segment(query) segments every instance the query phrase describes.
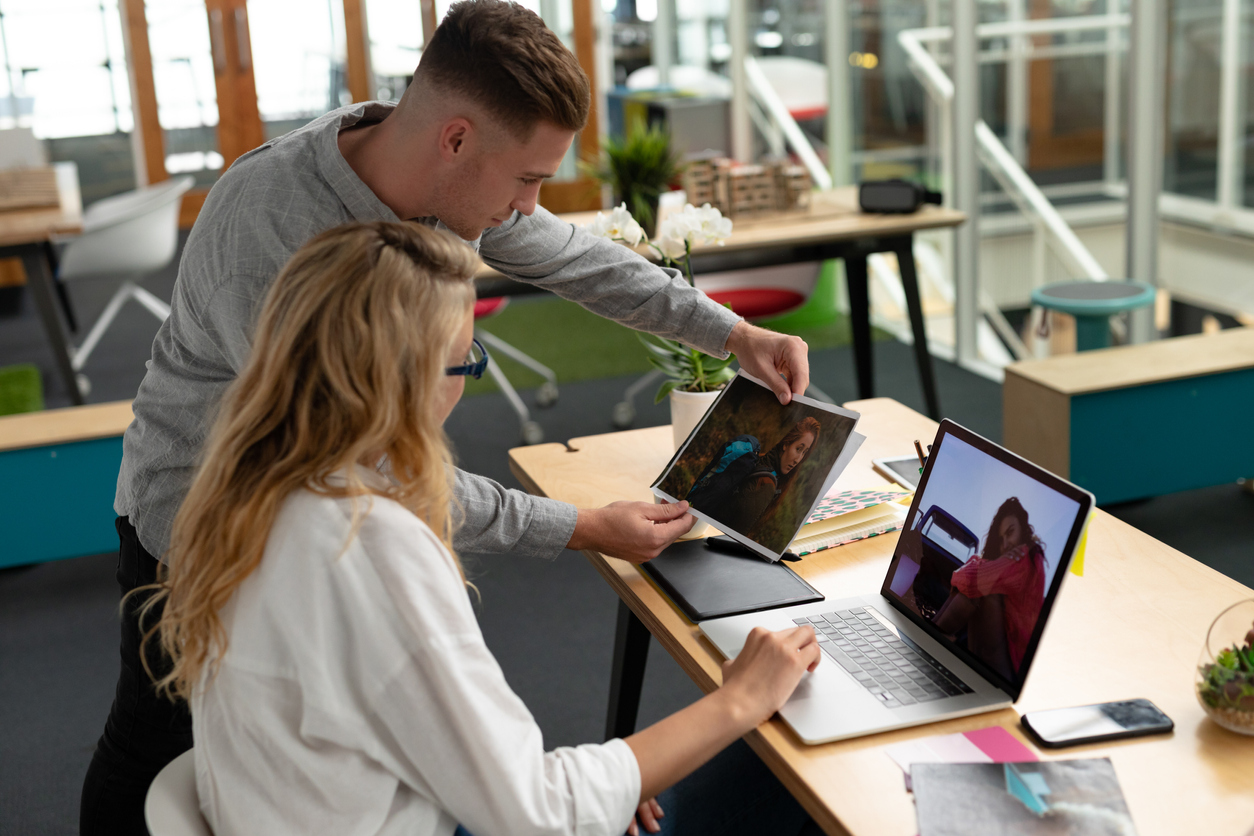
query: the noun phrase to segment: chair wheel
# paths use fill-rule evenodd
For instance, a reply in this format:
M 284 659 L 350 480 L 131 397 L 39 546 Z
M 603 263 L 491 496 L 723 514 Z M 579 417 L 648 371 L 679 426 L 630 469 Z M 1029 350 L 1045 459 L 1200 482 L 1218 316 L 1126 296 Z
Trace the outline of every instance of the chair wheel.
M 92 386 L 89 377 L 79 372 L 75 377 L 76 384 L 81 395 L 85 397 L 90 394 Z
M 522 440 L 525 445 L 534 445 L 542 442 L 544 437 L 543 429 L 537 422 L 529 421 L 522 424 Z
M 630 401 L 623 401 L 615 404 L 612 413 L 612 422 L 613 426 L 619 429 L 625 429 L 630 427 L 634 420 L 636 413 L 635 409 Z
M 557 403 L 559 394 L 557 386 L 552 382 L 546 382 L 537 390 L 535 398 L 537 406 L 541 408 L 548 408 Z

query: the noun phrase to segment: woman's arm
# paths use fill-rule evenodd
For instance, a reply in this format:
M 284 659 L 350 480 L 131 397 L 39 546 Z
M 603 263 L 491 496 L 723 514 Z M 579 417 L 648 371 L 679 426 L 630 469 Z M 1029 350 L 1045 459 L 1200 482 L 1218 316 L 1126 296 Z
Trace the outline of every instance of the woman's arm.
M 691 773 L 728 745 L 771 717 L 793 692 L 805 671 L 815 669 L 821 653 L 812 627 L 798 627 L 774 633 L 758 627 L 752 630 L 739 656 L 723 665 L 724 681 L 722 687 L 690 706 L 626 739 L 637 760 L 641 779 L 641 800 L 651 798 Z

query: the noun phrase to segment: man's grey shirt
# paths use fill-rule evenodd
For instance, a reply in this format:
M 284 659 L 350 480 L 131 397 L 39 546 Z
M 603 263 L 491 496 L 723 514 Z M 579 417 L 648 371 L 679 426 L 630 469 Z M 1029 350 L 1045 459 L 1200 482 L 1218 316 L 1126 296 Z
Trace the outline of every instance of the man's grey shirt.
M 291 255 L 308 240 L 327 229 L 351 221 L 400 220 L 355 174 L 338 150 L 337 133 L 353 124 L 383 120 L 392 106 L 368 102 L 336 110 L 239 158 L 212 188 L 184 249 L 168 318 L 157 333 L 147 371 L 133 404 L 135 418 L 124 435 L 124 451 L 114 508 L 119 515 L 128 516 L 147 552 L 164 557 L 177 511 L 190 486 L 198 458 L 222 395 L 242 370 L 249 355 L 253 325 L 269 287 Z M 485 230 L 475 245 L 486 264 L 513 278 L 539 285 L 623 325 L 676 339 L 719 357 L 738 317 L 688 286 L 675 271 L 663 271 L 621 245 L 597 238 L 538 208 L 529 218 L 516 212 L 501 227 Z M 457 470 L 455 492 L 465 516 L 454 542 L 461 552 L 513 552 L 554 557 L 573 534 L 577 514 L 573 506 L 507 489 L 492 480 Z M 445 230 L 436 218 L 420 221 Z

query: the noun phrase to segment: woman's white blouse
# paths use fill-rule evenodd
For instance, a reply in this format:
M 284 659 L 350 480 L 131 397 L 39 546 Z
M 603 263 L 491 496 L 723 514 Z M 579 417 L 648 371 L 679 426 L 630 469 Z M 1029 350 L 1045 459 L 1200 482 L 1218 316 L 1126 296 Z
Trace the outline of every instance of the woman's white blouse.
M 623 834 L 639 800 L 640 778 L 634 754 L 623 740 L 544 752 L 541 731 L 523 702 L 512 692 L 484 641 L 454 560 L 424 523 L 395 502 L 380 498 L 358 500 L 369 510 L 349 545 L 353 503 L 300 490 L 288 497 L 271 531 L 262 562 L 221 612 L 230 643 L 214 678 L 204 677 L 192 696 L 197 784 L 203 813 L 217 836 L 301 834 L 450 834 L 459 822 L 475 836 L 502 834 Z

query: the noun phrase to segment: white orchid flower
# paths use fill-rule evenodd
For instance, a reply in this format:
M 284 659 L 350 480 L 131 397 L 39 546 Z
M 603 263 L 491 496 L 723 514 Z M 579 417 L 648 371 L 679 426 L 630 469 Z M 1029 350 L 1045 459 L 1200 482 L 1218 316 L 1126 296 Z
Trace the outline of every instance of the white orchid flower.
M 653 245 L 663 257 L 671 261 L 678 261 L 684 259 L 687 254 L 687 242 L 684 235 L 668 228 L 668 224 L 664 222 L 660 234 L 652 241 Z
M 628 210 L 624 202 L 612 210 L 610 218 L 612 228 L 618 233 L 614 237 L 632 246 L 638 245 L 644 238 L 644 231 L 640 224 L 636 221 Z
M 608 216 L 598 211 L 594 220 L 584 227 L 587 231 L 596 236 L 624 242 L 633 247 L 639 244 L 644 237 L 643 229 L 634 219 L 628 211 L 625 202 L 614 208 Z
M 658 239 L 654 242 L 660 246 L 662 240 L 677 240 L 690 246 L 705 243 L 723 244 L 726 238 L 731 234 L 732 224 L 731 220 L 723 217 L 720 211 L 707 203 L 699 209 L 690 204 L 686 205 L 682 211 L 670 213 L 659 229 Z M 667 255 L 668 258 L 682 257 L 680 256 Z
M 724 217 L 719 210 L 706 203 L 699 209 L 693 210 L 700 220 L 701 236 L 711 243 L 715 243 L 721 246 L 730 235 L 732 230 L 732 221 Z

